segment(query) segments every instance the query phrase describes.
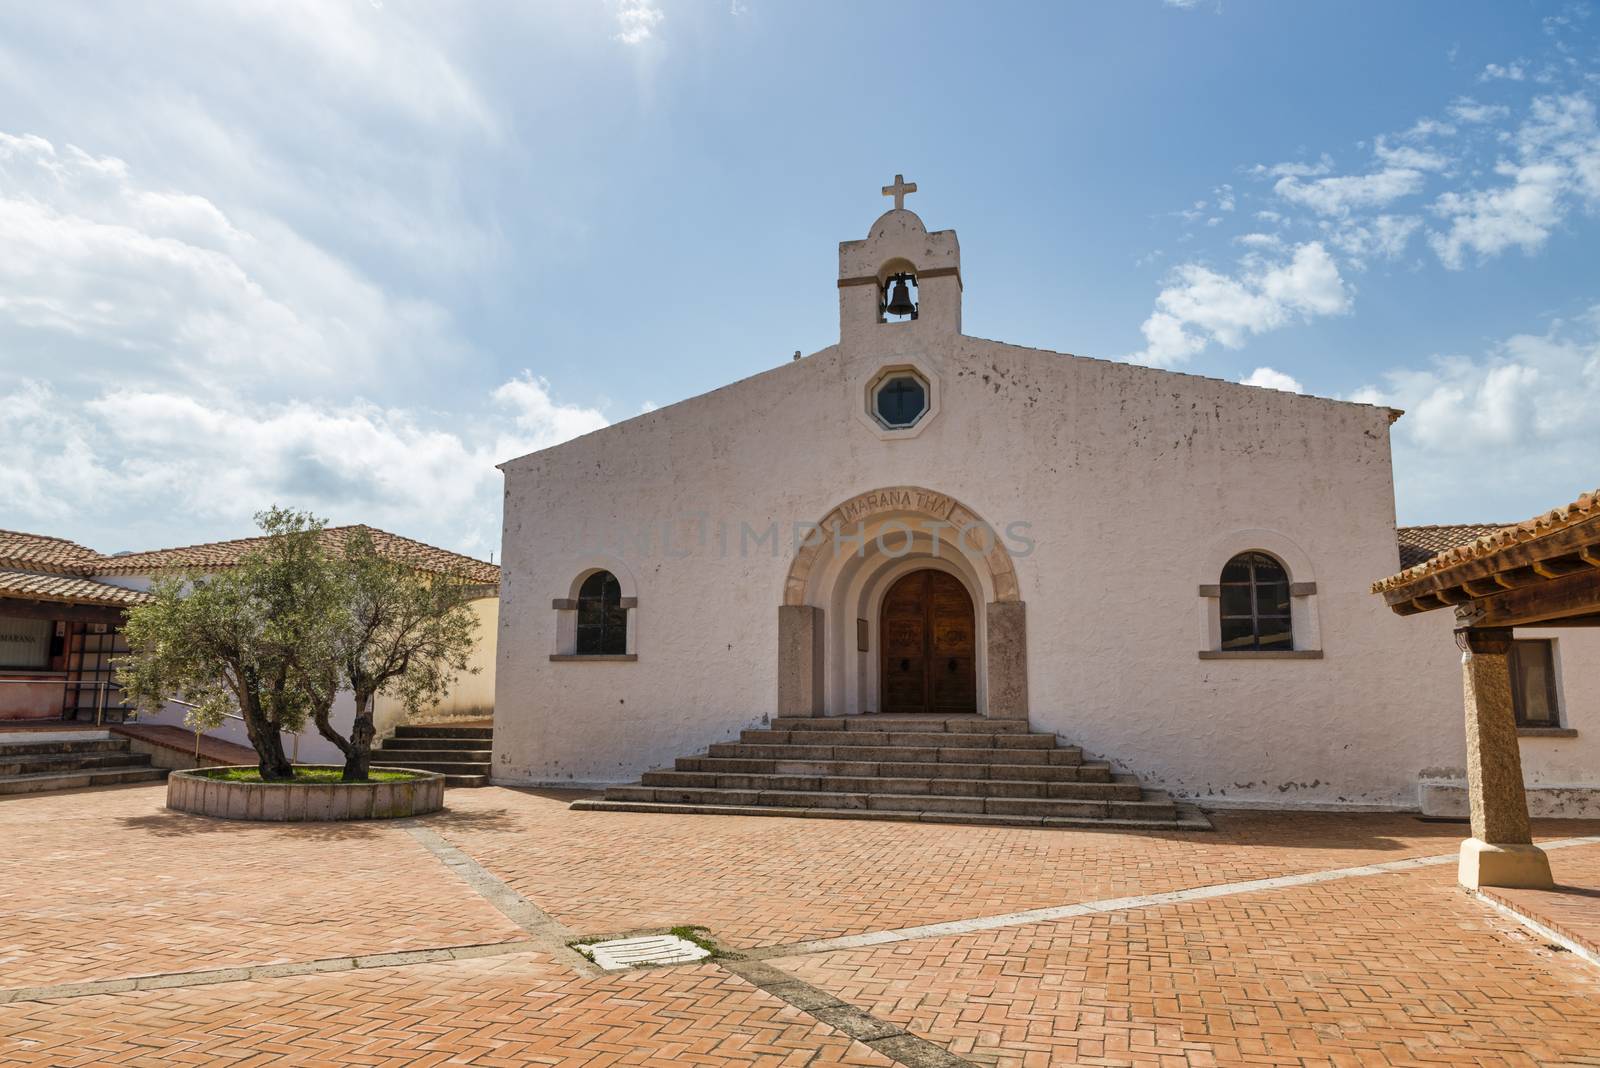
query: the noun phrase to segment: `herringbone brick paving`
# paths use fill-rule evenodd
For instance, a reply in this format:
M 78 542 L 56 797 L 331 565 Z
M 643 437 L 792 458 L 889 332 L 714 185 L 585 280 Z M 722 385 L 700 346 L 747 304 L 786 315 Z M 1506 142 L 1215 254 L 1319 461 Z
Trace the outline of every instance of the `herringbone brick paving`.
M 630 1064 L 815 1068 L 831 1065 L 885 1066 L 893 1063 L 715 966 L 646 970 L 595 980 L 577 978 L 542 954 L 530 955 L 144 993 L 12 1005 L 0 1010 L 0 1067 L 48 1065 L 64 1068 L 105 1064 L 152 1066 L 273 1064 L 394 1065 L 469 1064 L 483 1066 Z
M 1041 1064 L 1468 1064 L 1543 1065 L 1600 1063 L 1600 970 L 1542 947 L 1453 885 L 1453 872 L 1444 868 L 1118 913 L 770 962 L 840 997 L 973 1059 L 1011 1068 Z
M 1453 886 L 1453 866 L 1440 867 L 795 958 L 773 958 L 778 967 L 979 1064 L 1600 1064 L 1600 972 L 1555 953 Z M 766 946 L 1098 899 L 1454 852 L 1464 829 L 1401 816 L 1218 815 L 1215 835 L 1102 833 L 799 820 L 569 812 L 567 796 L 493 789 L 450 793 L 451 811 L 423 822 L 574 931 L 599 933 L 703 923 L 726 945 Z M 0 1005 L 0 1065 L 178 1064 L 481 1065 L 540 1064 L 889 1064 L 876 1053 L 712 964 L 583 979 L 542 953 Z M 0 901 L 0 988 L 362 953 L 516 940 L 527 937 L 400 828 L 378 824 L 261 827 L 165 813 L 157 785 L 21 798 L 0 803 L 0 827 L 11 864 Z M 1600 871 L 1600 845 L 1552 852 L 1556 873 Z M 1540 822 L 1540 838 L 1600 834 L 1600 822 Z
M 1454 852 L 1466 831 L 1458 824 L 1423 823 L 1406 814 L 1347 815 L 1216 812 L 1216 833 L 1052 830 L 856 821 L 819 821 L 754 817 L 697 818 L 678 814 L 573 813 L 563 807 L 568 794 L 496 791 L 463 800 L 430 824 L 482 864 L 572 928 L 598 932 L 683 923 L 688 917 L 712 927 L 727 946 L 752 948 L 1093 900 Z M 1547 838 L 1596 832 L 1596 821 L 1540 821 L 1539 833 Z
M 164 785 L 17 797 L 0 803 L 0 837 L 5 849 L 4 889 L 0 891 L 0 987 L 108 979 L 149 973 L 282 962 L 450 945 L 513 941 L 526 936 L 417 846 L 401 829 L 376 823 L 291 826 L 221 821 L 165 811 Z

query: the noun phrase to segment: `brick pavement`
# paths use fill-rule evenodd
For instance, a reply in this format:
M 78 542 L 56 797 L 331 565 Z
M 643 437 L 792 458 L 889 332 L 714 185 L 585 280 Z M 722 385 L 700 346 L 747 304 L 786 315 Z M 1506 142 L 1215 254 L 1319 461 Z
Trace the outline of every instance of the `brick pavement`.
M 1539 923 L 1576 944 L 1600 959 L 1600 849 L 1563 854 L 1552 860 L 1552 868 L 1559 885 L 1553 890 L 1508 889 L 1498 888 L 1484 890 L 1486 896 Z
M 576 978 L 541 954 L 163 991 L 13 1005 L 0 1010 L 0 1068 L 46 1065 L 62 1068 L 107 1064 L 147 1066 L 272 1064 L 385 1065 L 469 1064 L 489 1068 L 545 1064 L 584 1065 L 632 1064 L 819 1068 L 842 1065 L 883 1066 L 893 1063 L 715 966 L 637 971 L 597 980 Z
M 1465 832 L 1461 825 L 1423 822 L 1404 814 L 1341 815 L 1266 813 L 1216 813 L 1216 832 L 1110 832 L 842 821 L 819 826 L 816 821 L 751 817 L 698 818 L 681 814 L 574 813 L 564 807 L 571 793 L 495 790 L 450 801 L 455 810 L 429 824 L 571 928 L 594 932 L 693 922 L 710 925 L 728 946 L 751 948 L 1106 898 L 1454 852 Z M 1597 821 L 1540 821 L 1544 838 L 1596 833 Z
M 769 960 L 781 970 L 980 1064 L 1117 1064 L 1600 1063 L 1600 971 L 1557 952 L 1453 886 L 1453 866 L 1442 866 L 880 946 Z M 576 932 L 605 933 L 685 923 L 706 924 L 725 945 L 753 947 L 1453 852 L 1463 828 L 1397 816 L 1219 815 L 1216 834 L 1105 833 L 849 822 L 569 812 L 563 796 L 491 788 L 450 793 L 451 811 L 422 821 L 431 830 Z M 509 955 L 0 1005 L 0 1068 L 26 1064 L 888 1064 L 879 1054 L 713 964 L 584 979 L 541 952 L 517 949 Z M 0 801 L 0 829 L 10 861 L 0 911 L 0 988 L 352 954 L 517 941 L 527 937 L 401 827 L 378 824 L 270 827 L 164 813 L 160 786 L 140 786 Z M 1600 877 L 1600 845 L 1552 852 L 1557 876 Z M 1600 834 L 1600 822 L 1540 822 L 1540 838 Z
M 1049 1064 L 1224 1064 L 1333 1065 L 1455 1063 L 1523 1065 L 1600 1064 L 1600 971 L 1566 954 L 1554 954 L 1453 886 L 1448 866 L 1404 875 L 1368 877 L 1275 892 L 1117 913 L 863 950 L 768 961 L 876 1015 L 895 1021 L 962 1055 L 1007 1068 Z
M 0 836 L 6 855 L 0 934 L 0 987 L 118 978 L 131 975 L 521 939 L 525 934 L 475 895 L 399 828 L 375 823 L 301 826 L 237 823 L 164 811 L 164 784 L 0 799 Z

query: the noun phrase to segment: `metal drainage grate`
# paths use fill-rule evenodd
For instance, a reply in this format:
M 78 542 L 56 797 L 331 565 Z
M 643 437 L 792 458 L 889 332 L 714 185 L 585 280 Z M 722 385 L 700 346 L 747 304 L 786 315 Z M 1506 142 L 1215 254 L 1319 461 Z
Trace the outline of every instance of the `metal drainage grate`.
M 610 940 L 592 943 L 578 943 L 573 947 L 589 956 L 601 968 L 607 970 L 619 970 L 637 966 L 687 963 L 710 957 L 710 951 L 694 942 L 669 934 Z

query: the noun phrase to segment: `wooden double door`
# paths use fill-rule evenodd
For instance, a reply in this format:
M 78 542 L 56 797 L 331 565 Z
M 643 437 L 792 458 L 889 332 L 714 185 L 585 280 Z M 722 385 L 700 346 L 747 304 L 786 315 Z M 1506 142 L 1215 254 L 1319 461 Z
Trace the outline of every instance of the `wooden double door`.
M 881 711 L 887 713 L 922 713 L 955 714 L 976 712 L 976 650 L 974 605 L 964 585 L 950 573 L 929 569 L 910 572 L 892 584 L 882 604 L 879 630 L 881 654 Z

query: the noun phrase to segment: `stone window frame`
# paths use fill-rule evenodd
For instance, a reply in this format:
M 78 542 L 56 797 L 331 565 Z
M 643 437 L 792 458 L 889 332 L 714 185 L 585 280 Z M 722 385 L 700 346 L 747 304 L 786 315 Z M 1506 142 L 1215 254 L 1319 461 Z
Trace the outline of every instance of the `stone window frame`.
M 1284 534 L 1266 529 L 1246 529 L 1231 532 L 1215 541 L 1205 559 L 1205 569 L 1198 584 L 1198 609 L 1200 648 L 1198 658 L 1202 660 L 1314 660 L 1323 658 L 1316 582 L 1309 556 Z M 1223 650 L 1221 643 L 1221 575 L 1226 564 L 1241 553 L 1258 552 L 1271 557 L 1281 565 L 1289 578 L 1293 648 L 1288 650 Z
M 577 570 L 569 585 L 566 597 L 552 598 L 552 608 L 556 616 L 554 648 L 549 658 L 552 662 L 598 663 L 638 661 L 638 593 L 632 575 L 620 561 L 609 559 L 597 559 L 588 562 Z M 578 654 L 577 646 L 578 595 L 584 582 L 593 575 L 602 571 L 610 573 L 617 579 L 621 593 L 619 604 L 626 612 L 626 633 L 625 652 L 620 654 Z
M 924 432 L 939 416 L 941 404 L 941 386 L 939 377 L 929 365 L 918 357 L 901 357 L 872 368 L 857 384 L 855 417 L 878 438 L 885 441 L 912 439 Z M 885 426 L 876 413 L 876 393 L 882 384 L 892 378 L 907 373 L 913 374 L 923 382 L 926 390 L 926 407 L 922 415 L 913 423 L 905 427 L 892 428 Z

